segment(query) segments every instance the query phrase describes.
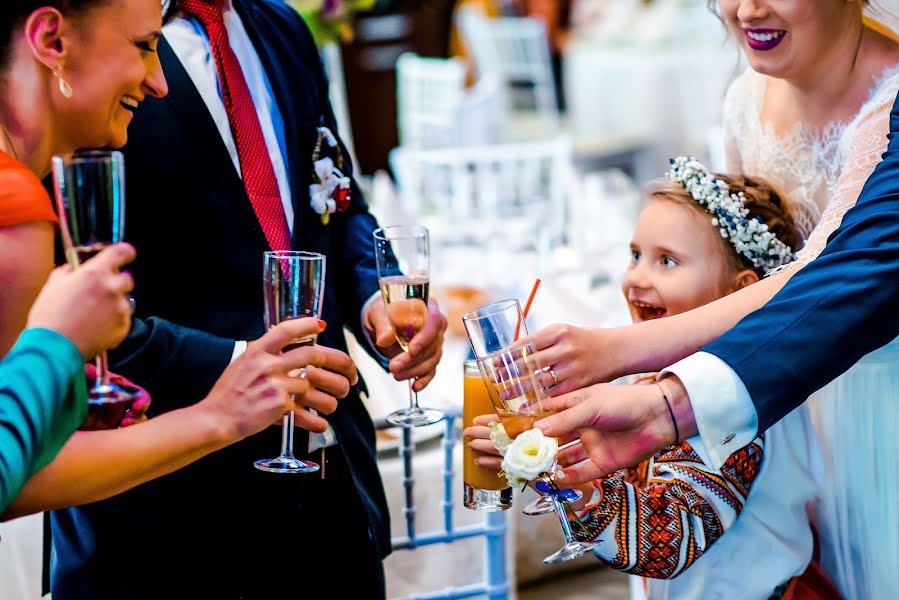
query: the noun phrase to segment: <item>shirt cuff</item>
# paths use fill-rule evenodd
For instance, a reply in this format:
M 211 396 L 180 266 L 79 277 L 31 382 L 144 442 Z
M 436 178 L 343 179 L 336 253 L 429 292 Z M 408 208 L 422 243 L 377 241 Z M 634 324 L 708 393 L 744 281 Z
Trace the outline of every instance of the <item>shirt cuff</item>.
M 756 438 L 758 427 L 758 416 L 747 388 L 734 370 L 717 356 L 704 352 L 699 352 L 688 357 L 663 370 L 658 379 L 670 374 L 678 376 L 687 391 L 695 417 L 698 432 L 708 456 L 708 465 L 719 471 L 732 452 L 749 444 Z
M 379 298 L 381 294 L 379 290 L 373 294 L 363 305 L 360 316 L 361 328 L 367 343 L 378 363 L 384 368 L 388 368 L 389 362 L 389 358 L 383 355 L 379 347 L 374 342 L 365 324 L 365 315 L 372 302 Z
M 246 351 L 248 345 L 248 341 L 235 341 L 234 347 L 230 361 L 233 362 Z

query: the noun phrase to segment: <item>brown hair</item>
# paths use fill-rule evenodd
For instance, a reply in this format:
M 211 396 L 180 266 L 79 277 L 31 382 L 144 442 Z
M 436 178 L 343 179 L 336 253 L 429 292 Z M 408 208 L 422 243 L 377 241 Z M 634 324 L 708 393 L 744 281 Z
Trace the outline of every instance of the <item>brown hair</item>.
M 31 13 L 44 6 L 56 8 L 65 15 L 72 15 L 94 7 L 108 4 L 111 0 L 0 0 L 0 68 L 6 67 L 10 59 L 10 49 L 16 28 L 20 27 Z M 177 0 L 159 0 L 163 10 L 164 23 L 170 20 L 178 9 Z
M 788 246 L 795 252 L 802 240 L 796 228 L 790 204 L 770 184 L 759 178 L 743 176 L 712 175 L 727 184 L 732 193 L 743 192 L 745 199 L 745 208 L 749 210 L 748 218 L 755 218 L 767 225 L 769 230 L 782 242 Z M 655 184 L 649 191 L 648 198 L 664 199 L 690 207 L 698 213 L 711 219 L 711 214 L 695 200 L 683 185 L 675 181 L 664 180 Z M 728 268 L 734 273 L 747 269 L 755 271 L 761 278 L 766 274 L 763 269 L 755 267 L 750 260 L 741 254 L 728 239 L 718 236 L 725 255 Z

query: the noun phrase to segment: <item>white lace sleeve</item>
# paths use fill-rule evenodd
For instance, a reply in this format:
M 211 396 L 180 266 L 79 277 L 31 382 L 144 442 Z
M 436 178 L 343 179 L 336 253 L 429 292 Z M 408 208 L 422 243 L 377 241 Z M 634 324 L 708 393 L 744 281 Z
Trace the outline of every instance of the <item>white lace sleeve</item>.
M 830 201 L 819 222 L 812 232 L 806 244 L 798 254 L 798 260 L 789 267 L 802 266 L 814 260 L 824 249 L 831 234 L 839 227 L 846 212 L 854 206 L 864 185 L 876 166 L 880 163 L 888 145 L 887 135 L 890 130 L 890 115 L 896 92 L 896 86 L 889 86 L 890 90 L 884 99 L 869 107 L 846 131 L 846 143 L 842 145 L 845 158 Z

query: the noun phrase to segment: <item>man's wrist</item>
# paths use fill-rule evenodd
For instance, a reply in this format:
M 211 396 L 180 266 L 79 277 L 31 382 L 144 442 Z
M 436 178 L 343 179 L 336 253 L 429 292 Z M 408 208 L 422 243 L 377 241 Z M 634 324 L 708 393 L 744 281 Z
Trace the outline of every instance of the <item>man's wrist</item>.
M 695 417 L 687 390 L 676 375 L 668 375 L 657 382 L 664 392 L 671 407 L 671 413 L 669 414 L 666 406 L 664 410 L 670 421 L 672 414 L 677 428 L 680 440 L 688 439 L 698 434 Z

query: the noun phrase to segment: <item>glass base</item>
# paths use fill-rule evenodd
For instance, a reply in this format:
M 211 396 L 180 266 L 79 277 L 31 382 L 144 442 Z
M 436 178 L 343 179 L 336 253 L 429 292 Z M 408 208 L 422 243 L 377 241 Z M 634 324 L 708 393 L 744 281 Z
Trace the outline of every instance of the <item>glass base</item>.
M 513 489 L 509 487 L 499 490 L 489 490 L 471 487 L 469 484 L 464 484 L 464 492 L 463 503 L 466 508 L 484 512 L 497 512 L 511 508 L 513 503 Z
M 430 425 L 439 422 L 444 418 L 444 414 L 440 410 L 425 408 L 410 408 L 412 407 L 393 412 L 386 417 L 387 422 L 397 426 L 406 427 L 416 427 Z
M 320 470 L 320 466 L 316 463 L 310 461 L 300 460 L 293 457 L 286 457 L 282 456 L 274 459 L 264 459 L 256 461 L 254 465 L 257 469 L 268 472 L 277 473 L 313 473 Z
M 104 385 L 100 384 L 88 391 L 88 413 L 86 418 L 79 429 L 88 431 L 114 429 L 119 428 L 128 411 L 139 396 L 138 390 L 129 387 L 125 388 L 114 384 Z
M 584 542 L 574 541 L 568 543 L 555 553 L 547 557 L 542 561 L 546 564 L 553 564 L 566 561 L 571 560 L 591 551 L 603 542 Z
M 103 384 L 98 382 L 95 386 L 88 390 L 88 402 L 92 405 L 99 405 L 133 401 L 138 395 L 137 391 L 132 389 L 127 389 L 113 383 Z
M 552 501 L 546 496 L 542 496 L 526 506 L 522 511 L 525 515 L 532 516 L 536 516 L 550 513 L 554 511 Z M 576 501 L 582 498 L 583 494 L 577 490 L 573 490 L 577 496 L 571 500 Z

